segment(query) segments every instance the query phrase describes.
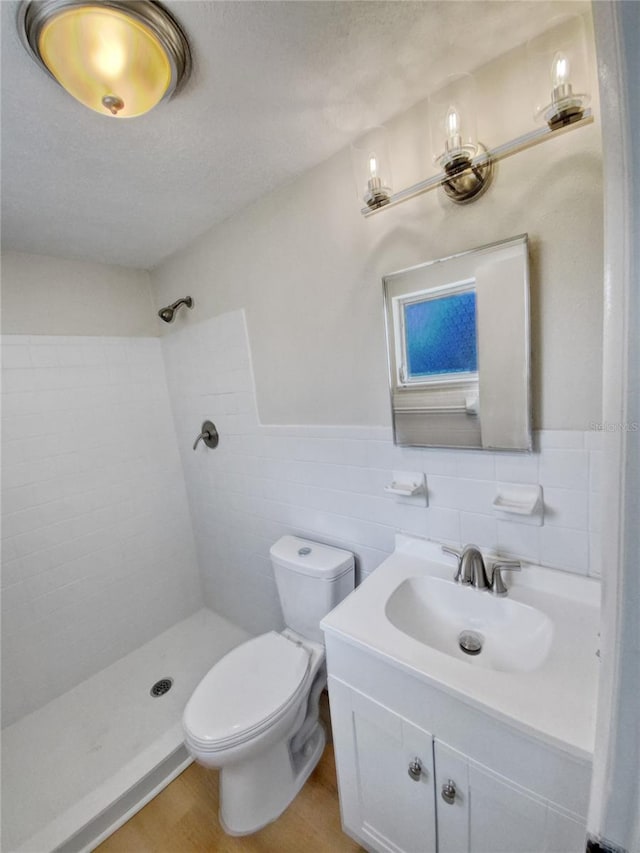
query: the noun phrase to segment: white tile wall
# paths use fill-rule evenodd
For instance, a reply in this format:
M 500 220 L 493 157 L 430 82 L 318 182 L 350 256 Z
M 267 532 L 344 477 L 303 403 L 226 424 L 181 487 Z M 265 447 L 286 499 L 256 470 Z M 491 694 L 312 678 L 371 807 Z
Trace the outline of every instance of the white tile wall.
M 3 723 L 11 722 L 60 694 L 196 610 L 202 602 L 194 542 L 158 339 L 4 336 L 2 344 L 3 368 L 3 475 L 2 527 Z
M 470 542 L 554 567 L 590 574 L 600 573 L 601 435 L 594 433 L 545 431 L 536 435 L 537 453 L 525 455 L 394 447 L 389 428 L 265 426 L 258 423 L 249 348 L 243 312 L 231 312 L 157 341 L 153 339 L 7 336 L 3 343 L 3 665 L 5 722 L 39 706 L 195 610 L 201 603 L 201 586 L 208 605 L 252 633 L 279 626 L 282 618 L 268 553 L 272 542 L 289 532 L 349 548 L 357 554 L 359 578 L 373 571 L 392 549 L 397 529 L 456 544 Z M 539 528 L 495 518 L 491 508 L 496 482 L 541 483 L 545 500 L 545 525 Z M 401 504 L 382 490 L 394 470 L 425 471 L 429 492 L 428 508 Z M 218 450 L 191 447 L 205 418 L 214 420 L 221 435 Z
M 257 417 L 246 328 L 242 312 L 232 312 L 164 338 L 162 346 L 208 605 L 254 633 L 279 624 L 281 617 L 268 555 L 269 546 L 278 536 L 291 532 L 351 549 L 357 554 L 360 578 L 374 570 L 393 548 L 394 532 L 399 529 L 458 544 L 471 541 L 537 563 L 583 573 L 599 574 L 598 525 L 601 467 L 599 435 L 579 432 L 547 431 L 536 434 L 536 452 L 530 455 L 394 447 L 389 428 L 261 426 Z M 545 525 L 536 527 L 496 519 L 491 508 L 497 482 L 541 483 L 545 499 Z M 391 480 L 391 470 L 425 471 L 429 490 L 429 508 L 402 505 L 382 490 Z M 200 445 L 195 453 L 190 448 L 205 418 L 214 420 L 222 438 L 214 452 Z

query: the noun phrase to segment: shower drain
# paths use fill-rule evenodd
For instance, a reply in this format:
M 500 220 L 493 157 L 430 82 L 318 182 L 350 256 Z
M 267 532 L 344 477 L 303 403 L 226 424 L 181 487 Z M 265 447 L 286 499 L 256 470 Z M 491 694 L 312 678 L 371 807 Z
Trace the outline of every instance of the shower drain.
M 153 685 L 150 691 L 150 695 L 153 697 L 159 697 L 163 695 L 168 692 L 171 688 L 173 684 L 173 678 L 167 677 L 159 680 Z

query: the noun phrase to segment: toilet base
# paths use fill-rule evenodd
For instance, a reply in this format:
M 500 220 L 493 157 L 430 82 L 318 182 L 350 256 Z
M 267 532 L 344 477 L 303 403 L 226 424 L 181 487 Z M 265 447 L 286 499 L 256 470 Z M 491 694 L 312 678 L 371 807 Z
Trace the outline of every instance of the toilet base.
M 295 798 L 320 760 L 326 743 L 326 738 L 323 726 L 318 722 L 298 752 L 292 756 L 288 742 L 276 743 L 260 755 L 238 764 L 223 767 L 220 772 L 220 800 L 219 821 L 226 834 L 237 836 L 252 834 L 278 818 Z

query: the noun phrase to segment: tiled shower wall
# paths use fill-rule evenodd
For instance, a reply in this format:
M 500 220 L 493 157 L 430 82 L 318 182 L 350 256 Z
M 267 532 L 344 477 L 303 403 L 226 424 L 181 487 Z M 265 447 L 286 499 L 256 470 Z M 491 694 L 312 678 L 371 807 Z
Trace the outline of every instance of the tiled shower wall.
M 2 529 L 3 721 L 4 725 L 37 708 L 201 607 L 201 590 L 192 531 L 159 342 L 155 338 L 3 336 L 3 476 Z
M 373 570 L 392 549 L 396 529 L 458 544 L 469 541 L 554 567 L 599 574 L 600 434 L 588 432 L 543 432 L 536 435 L 538 453 L 527 455 L 395 448 L 387 428 L 260 426 L 257 417 L 249 347 L 243 312 L 232 312 L 169 335 L 165 339 L 5 336 L 3 342 L 3 711 L 6 724 L 55 697 L 196 609 L 201 604 L 201 575 L 207 604 L 254 633 L 281 625 L 281 615 L 268 554 L 270 545 L 282 534 L 293 532 L 354 550 L 361 578 Z M 541 528 L 497 520 L 491 510 L 496 480 L 543 484 L 546 522 Z M 429 508 L 404 505 L 382 491 L 395 470 L 427 472 Z M 221 436 L 217 450 L 191 446 L 206 418 L 214 419 Z
M 392 549 L 397 529 L 457 544 L 471 542 L 544 565 L 587 574 L 599 575 L 600 485 L 602 461 L 599 432 L 538 432 L 535 437 L 537 452 L 530 455 L 394 447 L 389 428 L 262 426 L 258 423 L 247 335 L 243 312 L 232 312 L 166 336 L 162 343 L 171 400 L 184 468 L 207 604 L 253 633 L 280 625 L 281 617 L 268 552 L 270 546 L 280 535 L 291 532 L 348 548 L 356 552 L 360 578 L 373 571 Z M 496 495 L 496 482 L 541 483 L 544 492 L 545 523 L 540 527 L 496 519 L 490 506 Z M 404 505 L 382 490 L 392 480 L 392 470 L 426 472 L 429 495 L 429 508 Z M 195 453 L 191 447 L 205 418 L 215 421 L 221 436 L 218 448 L 212 451 L 200 443 Z

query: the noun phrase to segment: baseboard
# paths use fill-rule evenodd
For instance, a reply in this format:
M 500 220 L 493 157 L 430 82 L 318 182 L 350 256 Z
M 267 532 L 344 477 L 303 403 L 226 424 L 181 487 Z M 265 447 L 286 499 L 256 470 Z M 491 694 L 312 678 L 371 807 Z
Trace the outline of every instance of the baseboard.
M 587 837 L 586 853 L 628 853 L 625 849 L 613 844 L 605 839 L 597 838 L 591 835 Z

